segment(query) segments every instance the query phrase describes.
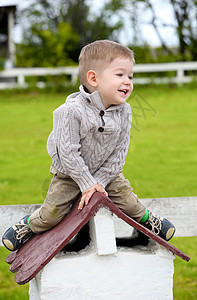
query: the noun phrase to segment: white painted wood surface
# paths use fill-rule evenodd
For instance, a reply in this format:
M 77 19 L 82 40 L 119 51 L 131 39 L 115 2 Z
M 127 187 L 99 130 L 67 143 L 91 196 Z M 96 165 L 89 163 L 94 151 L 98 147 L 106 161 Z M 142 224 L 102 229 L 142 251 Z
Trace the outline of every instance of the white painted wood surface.
M 111 225 L 109 219 L 113 223 L 112 216 L 107 209 L 102 208 L 90 222 L 90 230 L 92 234 L 91 243 L 87 248 L 77 253 L 60 253 L 50 262 L 45 267 L 30 283 L 30 300 L 60 300 L 64 299 L 71 300 L 128 300 L 132 299 L 139 300 L 143 299 L 150 300 L 155 299 L 168 300 L 173 299 L 173 277 L 174 269 L 173 262 L 174 258 L 173 254 L 164 248 L 154 243 L 142 248 L 136 249 L 127 249 L 121 248 L 114 254 L 114 247 L 115 233 Z M 111 229 L 107 230 L 108 225 Z
M 134 75 L 133 84 L 145 84 L 154 83 L 158 84 L 163 83 L 176 83 L 180 84 L 187 83 L 197 79 L 196 75 L 192 76 L 186 75 L 184 71 L 193 71 L 197 70 L 197 62 L 173 62 L 175 63 L 142 64 L 138 64 L 134 65 Z M 71 76 L 71 83 L 76 83 L 78 76 L 78 67 L 68 67 L 64 67 L 50 68 L 38 68 L 40 67 L 32 68 L 16 68 L 5 70 L 0 72 L 0 89 L 19 87 L 23 88 L 27 87 L 25 80 L 26 77 L 31 76 L 61 75 L 64 74 Z M 150 78 L 149 76 L 145 76 L 142 78 L 135 78 L 135 74 L 140 73 L 152 73 L 157 72 L 161 73 L 166 72 L 171 72 L 175 71 L 177 76 L 167 77 L 158 77 Z M 7 82 L 3 81 L 3 78 L 12 78 L 16 78 L 16 82 Z M 44 82 L 38 83 L 38 87 L 44 87 Z
M 160 216 L 164 217 L 168 219 L 174 224 L 176 228 L 176 232 L 175 236 L 180 237 L 193 236 L 197 236 L 197 197 L 173 197 L 171 198 L 164 198 L 146 199 L 142 199 L 148 209 L 154 212 Z M 35 205 L 0 205 L 0 238 L 5 231 L 19 220 L 24 216 L 28 214 L 32 214 L 40 205 L 40 204 Z M 117 237 L 129 236 L 132 232 L 132 227 L 127 224 L 115 216 L 113 216 L 115 231 Z

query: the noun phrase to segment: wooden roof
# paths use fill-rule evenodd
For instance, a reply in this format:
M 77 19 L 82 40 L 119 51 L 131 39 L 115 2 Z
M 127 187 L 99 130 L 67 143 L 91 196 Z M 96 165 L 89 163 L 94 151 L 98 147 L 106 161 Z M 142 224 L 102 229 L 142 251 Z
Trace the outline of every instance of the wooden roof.
M 101 207 L 105 207 L 129 224 L 157 242 L 184 260 L 189 261 L 190 257 L 166 241 L 125 214 L 107 197 L 100 193 L 96 192 L 92 197 L 88 205 L 84 207 L 82 211 L 78 211 L 79 198 L 68 215 L 55 227 L 50 230 L 38 235 L 36 235 L 32 238 L 17 251 L 10 253 L 6 260 L 7 263 L 11 264 L 10 269 L 11 272 L 16 272 L 15 281 L 19 284 L 25 284 L 35 277 L 38 272 L 79 232 L 79 231 L 98 211 Z

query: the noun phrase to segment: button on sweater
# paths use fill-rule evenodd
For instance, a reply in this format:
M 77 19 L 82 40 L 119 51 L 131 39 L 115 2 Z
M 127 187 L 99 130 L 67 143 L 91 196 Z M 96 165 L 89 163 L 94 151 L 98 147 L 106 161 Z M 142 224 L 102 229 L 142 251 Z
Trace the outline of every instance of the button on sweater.
M 98 92 L 96 91 L 91 94 L 85 92 L 83 86 L 80 86 L 80 91 L 72 94 L 66 99 L 66 102 L 56 109 L 53 114 L 53 130 L 49 136 L 47 143 L 48 152 L 52 159 L 53 163 L 59 172 L 63 173 L 71 177 L 78 185 L 82 192 L 97 183 L 101 184 L 104 188 L 116 175 L 120 171 L 122 170 L 129 145 L 132 116 L 130 104 L 126 103 L 115 106 L 111 106 L 106 110 Z

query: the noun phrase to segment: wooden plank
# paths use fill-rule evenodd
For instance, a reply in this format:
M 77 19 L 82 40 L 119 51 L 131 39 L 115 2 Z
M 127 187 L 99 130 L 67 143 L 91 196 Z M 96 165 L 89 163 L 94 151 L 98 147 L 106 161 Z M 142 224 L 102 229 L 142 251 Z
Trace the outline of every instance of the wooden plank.
M 113 213 L 115 213 L 118 217 L 122 219 L 130 225 L 134 227 L 143 233 L 157 242 L 169 250 L 174 254 L 175 254 L 181 258 L 186 261 L 190 261 L 190 257 L 165 240 L 160 237 L 150 230 L 144 227 L 144 226 L 137 222 L 133 219 L 129 217 L 121 211 L 118 209 L 119 210 L 118 212 L 115 205 Z
M 125 214 L 106 196 L 100 193 L 96 192 L 92 197 L 88 205 L 84 207 L 82 211 L 78 211 L 79 198 L 73 207 L 72 211 L 55 227 L 50 230 L 39 235 L 36 235 L 27 242 L 22 248 L 15 252 L 10 253 L 6 261 L 6 262 L 11 264 L 10 269 L 11 272 L 18 272 L 14 280 L 19 284 L 24 284 L 28 282 L 33 278 L 78 232 L 97 212 L 101 207 L 105 207 L 129 224 L 142 232 L 184 260 L 189 261 L 190 257 L 158 236 L 154 233 Z
M 75 236 L 78 232 L 90 219 L 97 211 L 99 208 L 97 201 L 97 199 L 89 202 L 89 209 L 85 208 L 81 211 L 78 210 L 79 199 L 70 213 L 55 227 L 50 230 L 43 233 L 39 235 L 36 235 L 31 239 L 20 249 L 14 253 L 11 253 L 6 260 L 8 263 L 11 262 L 10 271 L 13 272 L 18 272 L 15 278 L 15 281 L 20 284 L 24 284 L 31 280 L 71 239 Z
M 197 207 L 197 196 L 195 197 L 181 197 L 159 198 L 147 198 L 141 199 L 145 206 L 149 208 L 150 211 L 154 211 L 158 216 L 164 216 L 168 219 L 175 225 L 176 229 L 176 237 L 197 236 L 197 221 L 196 217 Z M 12 225 L 16 223 L 20 219 L 27 214 L 31 214 L 42 205 L 35 204 L 33 205 L 0 205 L 0 236 L 3 236 L 4 232 Z M 125 222 L 120 222 L 123 226 L 123 231 L 126 236 L 130 235 L 132 231 Z M 114 222 L 115 228 L 119 225 L 119 221 L 115 217 Z M 4 246 L 3 245 L 0 239 L 0 246 Z M 117 227 L 117 232 L 120 232 Z M 120 233 L 117 234 L 120 235 Z

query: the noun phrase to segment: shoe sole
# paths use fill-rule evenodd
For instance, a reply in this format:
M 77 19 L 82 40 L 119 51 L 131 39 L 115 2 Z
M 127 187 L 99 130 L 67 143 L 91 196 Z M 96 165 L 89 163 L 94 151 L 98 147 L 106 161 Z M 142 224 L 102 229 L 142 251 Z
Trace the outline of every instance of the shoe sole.
M 166 240 L 169 241 L 173 236 L 175 232 L 175 227 L 174 229 L 173 227 L 169 229 L 166 234 Z
M 2 241 L 5 247 L 10 251 L 14 251 L 15 249 L 14 250 L 14 245 L 7 239 L 3 239 Z

